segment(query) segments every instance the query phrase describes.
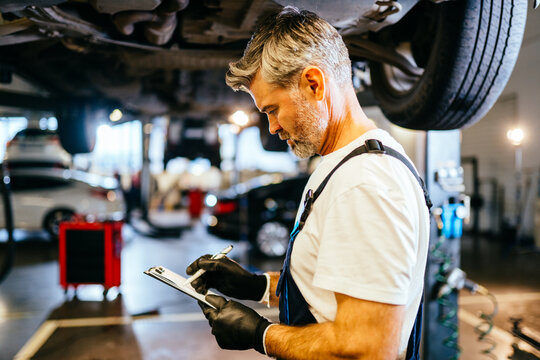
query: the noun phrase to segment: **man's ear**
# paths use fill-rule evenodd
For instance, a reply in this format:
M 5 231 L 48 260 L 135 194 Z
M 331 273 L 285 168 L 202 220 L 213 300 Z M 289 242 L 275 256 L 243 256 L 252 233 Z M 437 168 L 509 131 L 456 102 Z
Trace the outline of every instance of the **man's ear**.
M 306 96 L 315 100 L 320 101 L 324 99 L 325 91 L 325 76 L 323 70 L 316 66 L 308 66 L 303 70 L 300 81 L 300 89 L 306 92 Z

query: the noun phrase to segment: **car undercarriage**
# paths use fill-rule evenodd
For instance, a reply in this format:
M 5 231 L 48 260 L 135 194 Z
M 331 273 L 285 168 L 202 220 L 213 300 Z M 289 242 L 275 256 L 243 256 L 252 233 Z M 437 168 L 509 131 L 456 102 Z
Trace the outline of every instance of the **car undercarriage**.
M 335 26 L 344 38 L 353 62 L 354 83 L 359 94 L 371 93 L 389 120 L 403 127 L 415 129 L 454 129 L 476 122 L 489 110 L 504 87 L 516 60 L 525 24 L 526 0 L 512 3 L 465 1 L 371 1 L 239 0 L 157 0 L 117 1 L 95 0 L 64 1 L 60 0 L 22 1 L 0 1 L 0 78 L 3 84 L 9 84 L 14 73 L 42 89 L 39 94 L 24 97 L 2 89 L 2 106 L 23 106 L 53 112 L 59 118 L 59 132 L 64 146 L 73 153 L 90 151 L 93 141 L 83 138 L 71 144 L 67 138 L 85 134 L 99 112 L 119 108 L 130 117 L 168 115 L 172 117 L 219 121 L 240 107 L 254 109 L 249 95 L 232 92 L 224 83 L 224 74 L 229 62 L 240 57 L 259 19 L 285 5 L 291 5 L 316 12 Z

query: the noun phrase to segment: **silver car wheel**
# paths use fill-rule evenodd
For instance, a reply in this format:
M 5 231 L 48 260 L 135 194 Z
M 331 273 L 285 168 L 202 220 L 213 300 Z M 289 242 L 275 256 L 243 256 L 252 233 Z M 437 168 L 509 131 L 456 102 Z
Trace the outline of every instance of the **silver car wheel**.
M 277 257 L 285 255 L 289 241 L 289 229 L 281 223 L 277 222 L 268 222 L 263 224 L 257 233 L 256 242 L 258 249 L 263 255 L 270 257 Z
M 74 215 L 73 211 L 67 210 L 55 210 L 48 214 L 44 222 L 44 227 L 46 231 L 50 234 L 53 239 L 57 239 L 59 235 L 59 226 L 61 222 L 65 221 L 69 221 L 73 219 Z

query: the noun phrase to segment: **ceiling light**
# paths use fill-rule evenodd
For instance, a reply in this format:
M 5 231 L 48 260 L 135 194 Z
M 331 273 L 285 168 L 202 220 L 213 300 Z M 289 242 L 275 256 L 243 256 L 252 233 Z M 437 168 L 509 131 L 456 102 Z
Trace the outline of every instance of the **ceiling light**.
M 111 113 L 110 112 L 109 119 L 114 122 L 121 120 L 123 116 L 123 114 L 120 109 L 114 109 Z
M 507 138 L 511 144 L 515 146 L 519 146 L 522 144 L 524 137 L 524 133 L 522 129 L 520 128 L 514 128 L 507 131 Z
M 247 114 L 243 111 L 241 110 L 239 110 L 237 111 L 231 115 L 230 119 L 232 123 L 242 127 L 248 124 L 249 120 L 249 118 Z

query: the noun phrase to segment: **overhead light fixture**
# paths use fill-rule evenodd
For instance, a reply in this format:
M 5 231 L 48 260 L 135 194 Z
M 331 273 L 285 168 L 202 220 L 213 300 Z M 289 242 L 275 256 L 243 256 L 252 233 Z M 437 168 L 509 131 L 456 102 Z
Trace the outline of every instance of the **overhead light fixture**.
M 249 122 L 249 118 L 247 114 L 243 111 L 239 110 L 237 111 L 231 115 L 230 120 L 232 123 L 242 127 L 246 126 Z
M 218 199 L 217 199 L 216 195 L 212 194 L 208 194 L 205 198 L 205 203 L 207 207 L 214 207 L 217 203 Z
M 114 122 L 118 121 L 122 119 L 123 115 L 122 111 L 119 109 L 115 109 L 110 113 L 109 118 L 110 120 Z
M 507 138 L 512 145 L 516 146 L 520 146 L 522 143 L 525 135 L 523 130 L 520 128 L 514 128 L 507 131 Z

